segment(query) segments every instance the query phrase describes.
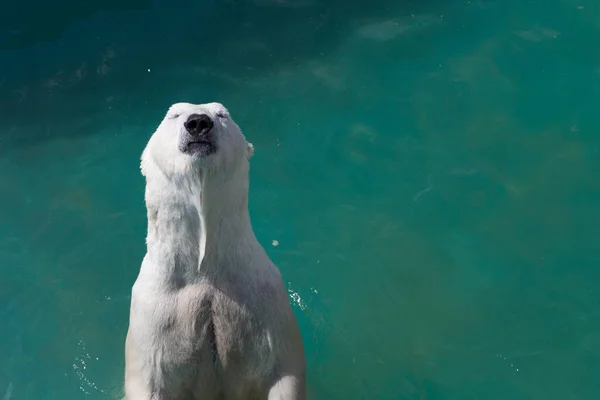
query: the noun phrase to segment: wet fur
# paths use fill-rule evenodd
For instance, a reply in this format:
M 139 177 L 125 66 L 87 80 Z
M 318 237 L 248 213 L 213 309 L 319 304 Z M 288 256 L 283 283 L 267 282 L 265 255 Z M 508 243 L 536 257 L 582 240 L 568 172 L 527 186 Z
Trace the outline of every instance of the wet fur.
M 254 151 L 224 107 L 217 103 L 198 105 L 180 103 L 172 106 L 144 150 L 141 165 L 142 173 L 146 178 L 145 198 L 148 218 L 147 251 L 132 291 L 129 328 L 126 341 L 125 395 L 127 400 L 235 400 L 239 399 L 300 400 L 305 399 L 305 361 L 302 341 L 281 275 L 253 234 L 248 211 L 248 181 L 249 160 Z M 191 157 L 180 152 L 178 145 L 186 115 L 203 111 L 214 118 L 217 152 L 206 157 Z

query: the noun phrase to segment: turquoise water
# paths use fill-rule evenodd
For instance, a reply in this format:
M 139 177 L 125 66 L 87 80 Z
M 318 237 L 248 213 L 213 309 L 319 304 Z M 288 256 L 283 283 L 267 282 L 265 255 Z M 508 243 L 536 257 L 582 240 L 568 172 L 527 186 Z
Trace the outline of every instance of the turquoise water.
M 350 2 L 340 0 L 116 1 L 42 3 L 3 5 L 0 32 L 0 399 L 114 399 L 121 393 L 130 290 L 143 257 L 146 225 L 139 157 L 146 141 L 172 102 L 224 102 L 257 149 L 251 167 L 250 210 L 256 234 L 282 272 L 303 333 L 309 369 L 308 384 L 312 399 L 502 400 L 541 399 L 600 399 L 600 236 L 600 46 L 600 2 L 589 0 L 434 0 Z

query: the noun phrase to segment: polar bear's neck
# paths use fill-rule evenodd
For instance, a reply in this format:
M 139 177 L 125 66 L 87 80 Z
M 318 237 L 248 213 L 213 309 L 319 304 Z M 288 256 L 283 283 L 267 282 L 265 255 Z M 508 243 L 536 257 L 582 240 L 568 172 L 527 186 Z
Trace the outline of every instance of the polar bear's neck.
M 247 172 L 225 177 L 219 174 L 206 173 L 201 177 L 202 187 L 200 198 L 199 216 L 201 221 L 200 248 L 201 263 L 207 259 L 212 262 L 217 260 L 224 261 L 233 257 L 246 256 L 242 253 L 256 240 L 251 225 L 248 210 L 248 180 Z
M 157 274 L 171 285 L 179 286 L 202 279 L 229 273 L 228 269 L 243 267 L 244 260 L 251 259 L 248 254 L 257 250 L 257 242 L 251 226 L 248 210 L 248 177 L 242 173 L 226 177 L 220 174 L 205 171 L 196 179 L 177 183 L 177 189 L 173 190 L 173 182 L 149 183 L 146 190 L 146 199 L 148 210 L 147 256 L 151 259 L 150 268 L 154 269 L 153 275 Z

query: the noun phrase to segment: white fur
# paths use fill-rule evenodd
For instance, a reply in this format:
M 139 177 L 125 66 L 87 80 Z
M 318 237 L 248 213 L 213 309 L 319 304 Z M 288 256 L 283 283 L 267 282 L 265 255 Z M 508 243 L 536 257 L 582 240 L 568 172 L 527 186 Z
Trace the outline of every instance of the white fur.
M 126 343 L 125 395 L 128 400 L 186 400 L 239 399 L 300 400 L 305 398 L 305 359 L 301 337 L 279 272 L 255 237 L 248 213 L 249 160 L 254 151 L 224 107 L 217 103 L 198 105 L 179 103 L 173 105 L 148 143 L 142 155 L 141 170 L 146 179 L 145 198 L 148 218 L 147 251 L 132 291 L 130 322 Z M 209 156 L 191 156 L 181 152 L 178 144 L 185 132 L 183 122 L 192 113 L 207 113 L 213 120 L 217 151 Z

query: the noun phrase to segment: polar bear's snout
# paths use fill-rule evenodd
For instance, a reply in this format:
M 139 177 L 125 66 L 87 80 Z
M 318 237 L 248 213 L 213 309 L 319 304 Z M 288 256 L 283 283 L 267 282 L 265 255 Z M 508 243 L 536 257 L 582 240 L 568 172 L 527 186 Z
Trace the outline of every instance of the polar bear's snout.
M 208 156 L 216 151 L 215 139 L 213 131 L 214 126 L 214 122 L 210 116 L 206 114 L 197 114 L 195 113 L 188 116 L 186 120 L 183 124 L 184 130 L 181 143 L 181 151 L 187 154 L 197 156 Z
M 211 131 L 214 126 L 214 122 L 212 120 L 208 115 L 204 114 L 191 114 L 184 123 L 184 127 L 189 134 L 194 137 L 199 137 L 207 134 Z

